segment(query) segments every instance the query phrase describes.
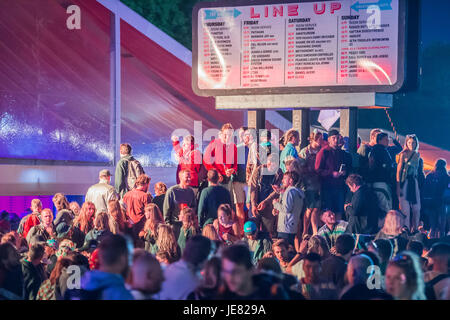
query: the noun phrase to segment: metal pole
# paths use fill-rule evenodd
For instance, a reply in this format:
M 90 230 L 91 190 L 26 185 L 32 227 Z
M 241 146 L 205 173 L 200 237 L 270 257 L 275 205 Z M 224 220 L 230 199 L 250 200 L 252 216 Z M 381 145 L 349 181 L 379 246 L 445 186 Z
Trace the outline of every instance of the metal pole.
M 261 129 L 265 129 L 265 110 L 251 110 L 247 112 L 248 128 L 251 128 L 256 129 L 256 135 L 258 139 L 258 144 L 259 142 L 259 130 Z
M 304 109 L 296 109 L 292 111 L 292 117 L 293 121 L 292 122 L 293 128 L 299 131 L 300 137 L 300 143 L 299 148 L 301 149 L 307 146 L 308 144 L 308 139 L 310 132 L 310 109 L 306 108 Z
M 358 108 L 355 107 L 353 108 L 344 109 L 340 110 L 340 128 L 341 134 L 345 137 L 346 135 L 349 139 L 349 152 L 353 154 L 357 152 L 357 114 Z
M 110 118 L 110 145 L 113 150 L 113 165 L 115 166 L 120 159 L 119 148 L 121 141 L 121 69 L 120 30 L 120 17 L 117 12 L 111 12 L 110 39 Z

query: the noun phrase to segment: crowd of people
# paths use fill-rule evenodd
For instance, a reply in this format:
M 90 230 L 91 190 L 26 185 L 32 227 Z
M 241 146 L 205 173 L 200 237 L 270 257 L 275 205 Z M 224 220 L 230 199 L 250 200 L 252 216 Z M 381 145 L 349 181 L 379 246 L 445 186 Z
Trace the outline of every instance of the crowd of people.
M 437 160 L 435 168 L 425 176 L 417 136 L 408 135 L 403 146 L 380 129 L 371 130 L 369 142 L 359 146 L 357 155 L 353 155 L 346 150 L 345 140 L 336 129 L 325 133 L 314 130 L 309 137 L 309 145 L 299 150 L 300 135 L 294 128 L 286 132 L 280 141 L 274 141 L 269 130 L 263 131 L 257 140 L 254 130 L 244 127 L 238 130 L 238 145 L 233 142 L 234 127 L 226 123 L 202 154 L 192 136 L 171 138 L 178 165 L 176 174 L 177 184 L 168 188 L 163 182 L 156 182 L 153 195 L 149 192 L 150 178 L 136 159 L 129 144 L 122 144 L 112 186 L 110 170 L 99 171 L 99 182 L 88 189 L 83 203 L 69 202 L 64 194 L 58 193 L 53 196 L 54 208 L 43 208 L 39 199 L 31 201 L 30 213 L 22 218 L 18 226 L 0 223 L 0 299 L 9 300 L 135 300 L 296 299 L 355 300 L 359 299 L 450 300 L 448 188 L 449 182 L 445 159 Z

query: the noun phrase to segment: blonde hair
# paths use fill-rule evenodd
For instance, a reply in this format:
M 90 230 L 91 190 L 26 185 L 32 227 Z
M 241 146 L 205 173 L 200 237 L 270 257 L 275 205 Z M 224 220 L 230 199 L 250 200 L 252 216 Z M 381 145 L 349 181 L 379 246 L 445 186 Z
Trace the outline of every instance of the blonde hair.
M 173 263 L 172 259 L 178 256 L 178 246 L 173 229 L 170 225 L 164 224 L 160 224 L 158 227 L 158 236 L 156 242 L 159 252 L 167 252 L 171 258 L 169 261 Z
M 34 213 L 35 209 L 40 209 L 38 208 L 42 209 L 42 203 L 40 199 L 33 199 L 31 202 L 30 208 Z
M 383 131 L 382 130 L 378 128 L 374 128 L 376 129 L 372 129 L 370 132 L 370 136 L 369 138 L 372 142 L 375 138 L 376 140 L 376 136 L 380 133 Z
M 223 132 L 226 130 L 234 130 L 232 125 L 231 123 L 227 123 L 223 125 L 220 131 Z
M 157 232 L 159 224 L 164 223 L 164 221 L 163 217 L 159 208 L 156 204 L 152 203 L 146 205 L 144 211 L 146 212 L 150 212 L 150 218 L 146 220 L 144 227 L 144 231 L 146 231 L 150 230 L 155 235 L 157 235 Z
M 217 241 L 220 240 L 214 227 L 213 224 L 208 224 L 203 227 L 202 235 L 207 238 L 213 241 Z
M 56 193 L 52 199 L 52 201 L 54 204 L 58 212 L 59 211 L 63 209 L 70 209 L 70 206 L 68 201 L 64 194 L 60 193 Z
M 329 250 L 328 245 L 324 237 L 318 235 L 314 235 L 309 239 L 308 244 L 308 248 L 307 250 L 308 254 L 311 253 L 315 253 L 319 255 L 323 258 L 329 253 Z
M 314 141 L 317 141 L 320 137 L 324 137 L 323 136 L 322 132 L 321 132 L 316 129 L 312 132 L 311 132 L 309 137 L 308 140 L 310 143 Z
M 124 233 L 125 229 L 125 223 L 126 219 L 124 213 L 121 208 L 120 203 L 118 200 L 112 200 L 108 202 L 108 206 L 109 224 L 110 231 L 114 234 Z
M 297 130 L 292 128 L 293 129 L 289 129 L 285 134 L 284 143 L 285 146 L 292 138 L 293 137 L 299 137 L 299 132 Z
M 182 226 L 184 230 L 192 229 L 193 235 L 197 234 L 196 233 L 196 216 L 195 212 L 192 208 L 186 207 L 188 208 L 183 208 L 180 213 L 181 220 L 183 225 Z
M 300 175 L 302 175 L 303 170 L 302 169 L 300 160 L 295 158 L 291 156 L 289 156 L 285 159 L 284 163 L 286 168 L 291 166 L 293 167 L 289 170 L 287 171 L 293 171 Z
M 382 230 L 382 232 L 388 235 L 395 235 L 395 236 L 401 233 L 401 230 L 403 226 L 403 219 L 401 215 L 401 213 L 396 210 L 391 210 L 387 212 L 387 213 L 384 224 Z

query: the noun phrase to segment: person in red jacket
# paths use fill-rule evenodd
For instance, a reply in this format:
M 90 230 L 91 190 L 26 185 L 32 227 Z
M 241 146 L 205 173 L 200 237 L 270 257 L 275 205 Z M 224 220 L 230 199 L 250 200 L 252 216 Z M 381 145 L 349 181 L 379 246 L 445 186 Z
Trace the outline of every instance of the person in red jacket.
M 176 157 L 179 163 L 177 168 L 176 179 L 178 185 L 180 183 L 179 176 L 179 172 L 183 170 L 188 170 L 191 174 L 191 181 L 189 186 L 193 188 L 196 193 L 201 182 L 205 177 L 202 177 L 202 156 L 201 152 L 197 149 L 198 145 L 196 144 L 193 135 L 189 135 L 184 137 L 182 144 L 180 144 L 177 136 L 172 136 L 172 142 Z
M 219 173 L 219 182 L 227 188 L 232 175 L 237 173 L 237 146 L 232 142 L 233 130 L 232 124 L 228 123 L 223 125 L 219 133 L 219 138 L 212 141 L 205 150 L 203 159 L 205 167 L 207 171 L 214 169 Z

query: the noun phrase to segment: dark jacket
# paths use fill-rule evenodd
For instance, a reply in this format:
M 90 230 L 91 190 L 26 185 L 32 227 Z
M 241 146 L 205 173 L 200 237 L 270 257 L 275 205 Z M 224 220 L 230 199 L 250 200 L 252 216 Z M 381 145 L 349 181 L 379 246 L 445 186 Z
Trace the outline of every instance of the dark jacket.
M 161 194 L 161 195 L 156 196 L 152 199 L 152 203 L 156 204 L 162 213 L 163 212 L 163 208 L 165 196 L 165 194 Z
M 340 300 L 372 300 L 376 299 L 387 300 L 393 300 L 393 297 L 388 294 L 382 290 L 374 289 L 369 289 L 365 283 L 363 284 L 357 284 L 346 291 L 342 296 Z
M 362 185 L 353 195 L 351 202 L 351 205 L 346 208 L 346 214 L 349 224 L 347 229 L 350 233 L 359 234 L 375 234 L 378 230 L 378 224 L 379 210 L 377 204 L 377 198 L 373 191 L 366 185 Z
M 25 258 L 22 262 L 22 269 L 24 284 L 24 298 L 27 300 L 35 300 L 40 287 L 42 283 L 46 278 L 44 268 L 42 264 L 35 266 Z
M 404 232 L 396 236 L 393 236 L 385 234 L 382 230 L 380 230 L 375 237 L 375 240 L 381 239 L 385 239 L 390 241 L 393 247 L 393 252 L 392 257 L 394 257 L 398 253 L 403 251 L 406 250 L 407 245 L 409 240 L 409 236 Z
M 376 182 L 384 182 L 391 185 L 394 180 L 394 162 L 391 157 L 386 147 L 380 144 L 375 144 L 369 154 L 367 182 L 371 183 Z
M 240 296 L 230 291 L 224 287 L 220 289 L 217 299 L 220 300 L 288 300 L 289 296 L 285 289 L 283 284 L 278 281 L 274 281 L 274 278 L 272 276 L 264 274 L 257 274 L 252 277 L 253 283 L 256 289 L 253 293 L 247 296 Z
M 450 178 L 447 173 L 448 172 L 442 171 L 444 172 L 431 171 L 433 172 L 428 173 L 425 180 L 422 190 L 422 195 L 425 205 L 431 207 L 440 207 L 443 203 L 445 190 L 447 189 L 450 182 Z
M 1 282 L 0 288 L 9 292 L 16 296 L 15 298 L 23 298 L 24 284 L 23 274 L 22 270 L 22 266 L 20 264 L 8 270 L 0 270 L 0 284 Z M 0 297 L 2 294 L 0 292 Z M 8 299 L 8 297 L 4 297 Z
M 347 268 L 347 262 L 341 256 L 331 255 L 321 263 L 322 267 L 322 271 L 321 275 L 323 279 L 334 284 L 339 291 L 345 286 L 345 281 L 344 279 Z
M 359 147 L 357 151 L 359 164 L 358 173 L 365 179 L 367 179 L 368 174 L 369 170 L 369 155 L 372 150 L 372 146 L 366 143 L 364 143 Z
M 198 207 L 198 217 L 201 228 L 206 224 L 211 223 L 217 218 L 217 210 L 221 204 L 231 204 L 231 196 L 229 191 L 225 188 L 219 185 L 208 187 L 202 191 L 200 197 Z
M 341 149 L 333 149 L 328 146 L 320 150 L 316 157 L 315 169 L 321 178 L 322 188 L 330 188 L 345 189 L 345 178 L 351 173 L 352 169 L 352 160 L 351 155 L 347 152 Z M 346 173 L 345 175 L 338 178 L 333 178 L 333 173 L 334 171 L 338 172 L 342 164 L 344 164 Z
M 93 241 L 97 242 L 97 246 L 99 245 L 102 240 L 103 239 L 108 236 L 113 234 L 108 230 L 101 230 L 93 229 L 87 233 L 85 237 L 83 246 L 78 250 L 80 251 L 89 250 L 90 243 Z

